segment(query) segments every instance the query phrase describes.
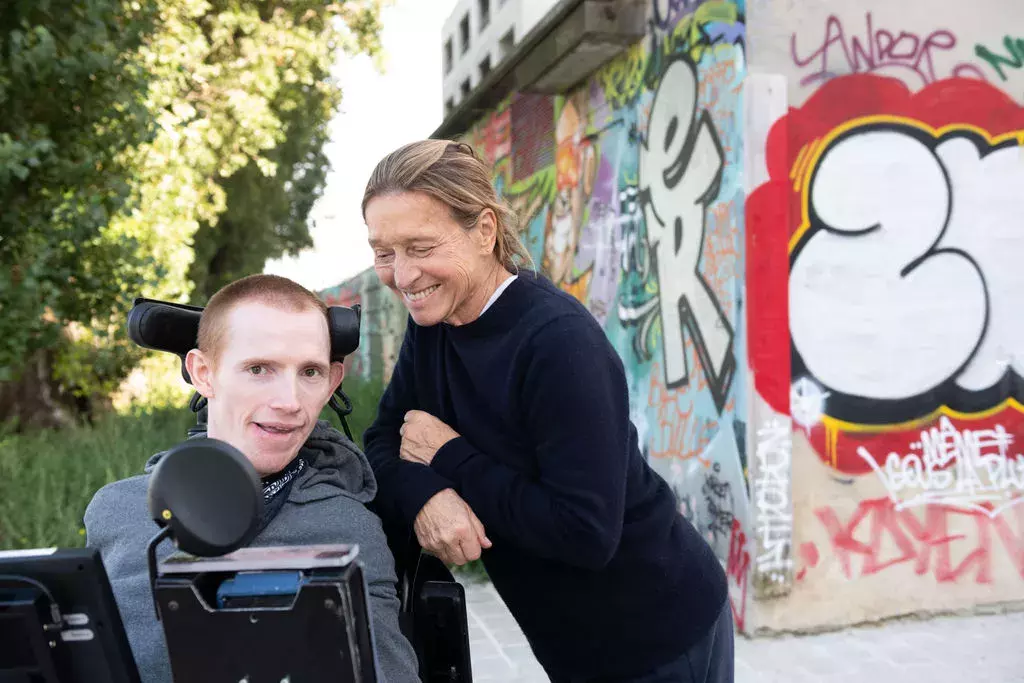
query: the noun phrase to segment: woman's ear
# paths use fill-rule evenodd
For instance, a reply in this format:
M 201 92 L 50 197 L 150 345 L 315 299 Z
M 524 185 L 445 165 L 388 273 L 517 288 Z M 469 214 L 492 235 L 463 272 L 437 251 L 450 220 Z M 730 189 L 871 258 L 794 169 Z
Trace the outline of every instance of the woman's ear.
M 484 208 L 478 217 L 475 234 L 481 254 L 490 255 L 494 251 L 497 239 L 498 224 L 497 217 L 492 209 L 488 208 Z
M 185 361 L 185 365 L 192 384 L 198 393 L 208 399 L 214 398 L 214 390 L 212 384 L 212 378 L 214 371 L 213 365 L 209 358 L 198 349 L 193 349 L 188 352 Z

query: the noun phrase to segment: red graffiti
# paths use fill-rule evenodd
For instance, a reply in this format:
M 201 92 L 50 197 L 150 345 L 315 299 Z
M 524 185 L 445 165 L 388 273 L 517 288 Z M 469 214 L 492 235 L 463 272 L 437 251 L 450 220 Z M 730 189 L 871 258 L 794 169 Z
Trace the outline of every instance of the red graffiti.
M 802 581 L 808 570 L 816 567 L 820 559 L 820 555 L 816 545 L 812 543 L 806 542 L 801 544 L 798 552 L 802 565 L 796 575 L 796 581 Z
M 827 506 L 818 508 L 815 513 L 829 535 L 832 552 L 846 577 L 852 579 L 875 575 L 895 566 L 910 564 L 918 576 L 928 575 L 940 583 L 972 580 L 979 584 L 992 583 L 992 564 L 998 552 L 1004 554 L 1024 581 L 1024 508 L 1016 507 L 993 518 L 985 511 L 969 510 L 941 504 L 928 504 L 921 513 L 911 509 L 898 510 L 889 498 L 862 500 L 850 518 L 844 522 L 834 509 Z M 813 557 L 812 567 L 817 564 L 817 548 L 801 548 L 801 558 Z M 951 533 L 952 523 L 969 519 L 969 524 L 957 524 L 968 532 Z M 797 577 L 803 577 L 806 570 L 800 570 Z
M 840 75 L 884 71 L 888 75 L 916 75 L 920 80 L 920 85 L 931 84 L 945 75 L 936 73 L 934 54 L 952 51 L 958 45 L 955 35 L 947 29 L 934 30 L 924 38 L 913 32 L 901 30 L 897 33 L 881 28 L 875 28 L 872 15 L 869 11 L 865 16 L 866 30 L 864 36 L 848 35 L 841 19 L 834 15 L 827 17 L 823 40 L 809 55 L 802 56 L 798 50 L 796 33 L 790 36 L 791 56 L 795 65 L 801 68 L 813 66 L 817 69 L 799 81 L 804 86 L 819 83 Z M 985 80 L 981 70 L 973 64 L 958 63 L 948 75 L 955 77 L 972 77 Z
M 732 522 L 728 556 L 726 569 L 729 586 L 729 600 L 737 628 L 742 632 L 745 624 L 745 610 L 747 602 L 747 591 L 751 560 L 747 545 L 747 536 L 741 529 L 739 521 L 734 518 Z
M 755 190 L 748 198 L 746 205 L 745 253 L 752 256 L 745 259 L 747 272 L 747 319 L 751 331 L 747 336 L 748 363 L 758 395 L 776 412 L 789 415 L 790 377 L 790 343 L 788 325 L 788 221 L 786 196 L 771 183 L 766 183 Z

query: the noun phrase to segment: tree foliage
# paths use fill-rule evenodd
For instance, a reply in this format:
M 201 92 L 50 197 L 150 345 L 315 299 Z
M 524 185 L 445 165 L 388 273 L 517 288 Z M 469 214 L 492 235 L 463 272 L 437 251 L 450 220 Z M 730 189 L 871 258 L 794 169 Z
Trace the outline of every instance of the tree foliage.
M 123 152 L 145 142 L 151 134 L 151 116 L 144 99 L 149 76 L 135 60 L 142 38 L 152 30 L 153 13 L 108 0 L 75 0 L 71 2 L 16 0 L 0 10 L 0 278 L 0 380 L 7 380 L 34 350 L 54 345 L 64 323 L 89 321 L 113 310 L 123 288 L 140 285 L 140 263 L 131 240 L 107 240 L 106 229 L 131 197 L 132 170 Z
M 192 295 L 194 277 L 203 295 L 232 275 L 261 270 L 266 259 L 309 244 L 306 216 L 322 189 L 327 164 L 322 151 L 328 123 L 340 101 L 340 91 L 329 75 L 340 51 L 379 53 L 380 0 L 354 0 L 332 4 L 316 0 L 7 0 L 0 9 L 0 309 L 0 382 L 15 379 L 30 357 L 44 352 L 59 390 L 85 397 L 108 394 L 139 358 L 125 337 L 125 316 L 134 295 L 185 301 Z M 0 389 L 0 419 L 5 406 Z
M 343 16 L 346 32 L 340 34 L 326 13 L 316 13 L 323 3 L 305 2 L 291 4 L 281 16 L 285 30 L 265 22 L 254 25 L 263 31 L 257 42 L 281 45 L 279 55 L 265 55 L 275 61 L 286 60 L 289 68 L 279 74 L 273 94 L 266 99 L 270 113 L 279 123 L 279 143 L 220 182 L 227 209 L 213 222 L 203 222 L 195 238 L 195 256 L 189 276 L 195 285 L 193 300 L 201 303 L 227 282 L 262 270 L 267 260 L 312 246 L 308 221 L 310 211 L 323 190 L 328 164 L 323 148 L 329 136 L 328 123 L 340 104 L 341 92 L 330 76 L 332 50 L 339 44 L 347 51 L 362 51 L 379 56 L 379 16 L 373 6 L 349 7 Z

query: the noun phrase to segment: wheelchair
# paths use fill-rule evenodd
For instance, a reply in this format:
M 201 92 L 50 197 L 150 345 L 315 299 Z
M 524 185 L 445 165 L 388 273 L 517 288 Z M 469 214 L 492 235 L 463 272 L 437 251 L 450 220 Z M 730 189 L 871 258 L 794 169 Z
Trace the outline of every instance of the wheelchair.
M 402 630 L 413 646 L 419 661 L 420 680 L 424 683 L 472 683 L 465 591 L 442 561 L 422 550 L 411 530 L 398 528 L 385 522 L 384 529 L 395 564 L 401 608 L 399 620 Z M 180 358 L 183 381 L 192 385 L 184 362 L 186 354 L 197 346 L 198 328 L 203 308 L 137 297 L 128 316 L 129 339 L 142 348 L 171 353 Z M 340 362 L 358 348 L 361 313 L 359 305 L 351 307 L 332 306 L 327 309 L 331 344 L 331 360 Z M 206 399 L 194 391 L 188 405 L 197 417 L 196 423 L 188 431 L 188 437 L 206 433 Z M 347 437 L 353 438 L 345 418 L 352 412 L 352 405 L 340 386 L 327 404 L 337 413 Z

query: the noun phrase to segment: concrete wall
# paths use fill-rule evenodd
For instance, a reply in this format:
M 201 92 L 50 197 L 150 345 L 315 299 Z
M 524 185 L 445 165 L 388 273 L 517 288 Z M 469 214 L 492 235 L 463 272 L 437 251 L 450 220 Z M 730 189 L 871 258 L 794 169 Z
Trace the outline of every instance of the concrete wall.
M 846 2 L 652 0 L 647 38 L 562 97 L 514 94 L 464 135 L 493 166 L 496 186 L 524 218 L 524 236 L 538 267 L 589 307 L 626 363 L 631 389 L 631 408 L 645 454 L 676 491 L 681 511 L 701 530 L 727 569 L 736 622 L 746 632 L 818 629 L 912 613 L 976 608 L 1024 600 L 1024 504 L 1024 346 L 1024 306 L 1013 295 L 1024 287 L 1024 107 L 1024 6 L 995 0 L 939 8 L 929 0 Z M 363 362 L 389 369 L 397 343 L 383 339 L 405 326 L 401 304 L 376 292 L 371 271 L 351 286 L 364 301 L 389 302 L 368 326 L 372 339 Z
M 748 81 L 748 244 L 757 245 L 749 276 L 754 425 L 791 421 L 794 584 L 787 599 L 755 603 L 757 625 L 785 630 L 836 625 L 908 613 L 966 609 L 1024 599 L 1024 450 L 1024 308 L 1018 294 L 1024 287 L 1024 110 L 1020 105 L 1024 92 L 1024 4 L 992 0 L 965 5 L 924 0 L 859 2 L 758 0 L 749 6 L 751 59 Z

